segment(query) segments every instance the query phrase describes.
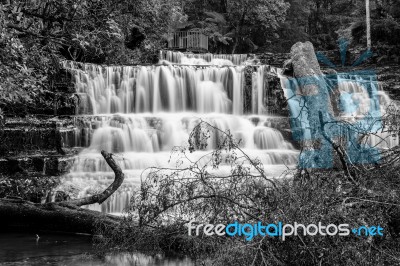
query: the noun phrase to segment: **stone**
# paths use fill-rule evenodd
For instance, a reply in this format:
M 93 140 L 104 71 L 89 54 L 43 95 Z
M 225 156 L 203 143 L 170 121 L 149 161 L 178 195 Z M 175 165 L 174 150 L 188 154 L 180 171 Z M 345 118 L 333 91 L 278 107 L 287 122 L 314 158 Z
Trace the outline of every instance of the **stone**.
M 290 59 L 288 59 L 284 61 L 283 66 L 283 74 L 289 76 L 293 75 L 293 69 L 292 60 Z
M 45 173 L 46 175 L 55 176 L 61 175 L 68 172 L 71 167 L 72 167 L 73 163 L 73 157 L 53 157 L 45 159 L 44 164 L 45 162 Z
M 8 173 L 9 169 L 8 166 L 8 160 L 6 159 L 1 159 L 0 157 L 0 174 L 4 174 Z

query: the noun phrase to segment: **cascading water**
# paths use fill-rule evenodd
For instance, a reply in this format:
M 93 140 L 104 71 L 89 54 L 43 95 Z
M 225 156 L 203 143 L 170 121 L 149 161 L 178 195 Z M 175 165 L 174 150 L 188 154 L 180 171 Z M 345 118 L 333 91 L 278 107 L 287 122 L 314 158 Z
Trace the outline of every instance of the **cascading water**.
M 187 65 L 243 65 L 248 59 L 248 54 L 210 54 L 212 53 L 201 54 L 183 53 L 179 52 L 165 51 L 161 50 L 160 53 L 160 59 L 172 63 Z
M 152 66 L 110 66 L 106 67 L 97 65 L 65 62 L 63 66 L 73 74 L 77 93 L 80 99 L 79 115 L 75 118 L 79 127 L 65 132 L 63 139 L 66 146 L 80 146 L 85 148 L 75 159 L 72 169 L 64 178 L 63 186 L 77 192 L 78 197 L 89 195 L 102 190 L 112 182 L 114 175 L 99 152 L 104 149 L 115 154 L 115 158 L 126 175 L 123 186 L 102 205 L 88 206 L 92 209 L 110 213 L 120 213 L 128 206 L 132 193 L 132 187 L 140 185 L 140 180 L 146 176 L 146 167 L 174 167 L 174 158 L 171 158 L 171 149 L 186 144 L 191 131 L 201 120 L 205 121 L 224 131 L 229 130 L 236 139 L 241 139 L 242 149 L 253 158 L 259 158 L 266 167 L 267 174 L 276 177 L 285 170 L 287 165 L 296 165 L 299 152 L 289 143 L 285 141 L 280 131 L 270 127 L 270 119 L 265 103 L 270 94 L 266 89 L 265 72 L 280 76 L 282 85 L 292 116 L 302 118 L 292 121 L 292 130 L 301 130 L 304 137 L 310 134 L 306 111 L 302 107 L 301 97 L 294 95 L 294 91 L 287 88 L 288 79 L 280 74 L 280 70 L 266 65 L 257 65 L 252 77 L 251 98 L 251 114 L 244 114 L 244 70 L 247 57 L 243 55 L 213 55 L 209 54 L 197 55 L 163 51 L 161 55 L 161 64 Z M 371 89 L 378 97 L 372 97 L 358 85 L 366 81 L 357 76 L 339 75 L 338 79 L 341 116 L 349 121 L 356 119 L 372 106 L 380 106 L 380 112 L 384 113 L 390 102 L 388 95 L 377 88 Z M 399 144 L 398 136 L 392 137 L 383 132 L 368 138 L 368 144 L 382 148 L 392 147 Z M 207 151 L 197 151 L 189 155 L 191 160 L 195 161 L 206 156 Z M 218 146 L 218 136 L 211 135 L 207 148 L 212 149 Z M 222 174 L 229 174 L 229 165 L 221 165 L 218 171 Z M 382 142 L 382 137 L 388 141 Z
M 128 206 L 133 186 L 139 186 L 141 178 L 147 173 L 142 171 L 149 167 L 174 167 L 174 159 L 169 163 L 172 148 L 186 144 L 191 131 L 201 120 L 205 121 L 224 131 L 229 130 L 236 139 L 240 139 L 243 150 L 253 158 L 259 158 L 266 166 L 266 172 L 271 176 L 279 176 L 288 165 L 296 165 L 298 153 L 291 144 L 285 141 L 280 131 L 269 127 L 269 118 L 263 105 L 264 99 L 264 71 L 277 71 L 266 66 L 259 66 L 259 70 L 253 78 L 255 85 L 252 98 L 256 103 L 251 109 L 254 114 L 244 115 L 244 66 L 237 65 L 243 62 L 244 56 L 218 58 L 231 61 L 223 67 L 211 65 L 217 56 L 200 58 L 209 61 L 207 66 L 194 66 L 166 64 L 150 66 L 113 66 L 105 67 L 96 65 L 65 62 L 63 66 L 73 74 L 77 92 L 81 101 L 80 116 L 76 117 L 80 125 L 78 129 L 63 136 L 65 145 L 86 147 L 76 158 L 70 172 L 64 178 L 63 186 L 79 192 L 76 196 L 82 196 L 95 193 L 103 189 L 112 182 L 114 175 L 100 154 L 101 149 L 112 152 L 126 175 L 123 186 L 108 200 L 100 206 L 89 206 L 89 208 L 110 213 L 120 213 Z M 192 161 L 203 158 L 208 151 L 197 151 L 189 155 Z M 218 146 L 218 136 L 211 135 L 207 149 L 212 149 Z M 184 61 L 180 53 L 168 52 L 167 60 L 179 57 Z M 225 174 L 229 171 L 229 165 L 222 165 L 218 171 Z
M 387 93 L 379 88 L 377 83 L 366 80 L 359 76 L 353 75 L 338 75 L 339 83 L 340 98 L 341 102 L 340 107 L 343 112 L 342 116 L 349 117 L 354 120 L 365 115 L 370 109 L 377 110 L 376 113 L 369 114 L 374 117 L 384 116 L 391 105 L 394 104 Z M 391 148 L 399 145 L 399 136 L 388 133 L 383 128 L 379 128 L 375 134 L 371 134 L 364 142 L 373 147 L 377 147 L 383 149 Z M 372 86 L 371 90 L 372 96 L 361 86 L 359 85 L 365 82 Z
M 64 62 L 64 68 L 74 71 L 77 94 L 82 98 L 80 110 L 83 110 L 82 114 L 137 113 L 149 112 L 153 113 L 162 112 L 178 112 L 193 111 L 201 113 L 217 112 L 222 113 L 230 113 L 241 115 L 243 111 L 243 67 L 239 66 L 225 67 L 211 67 L 165 66 L 135 67 L 128 66 L 120 67 L 104 67 L 97 65 L 90 65 L 68 62 Z
M 257 71 L 253 73 L 252 80 L 252 112 L 256 114 L 262 114 L 267 112 L 267 111 L 263 103 L 265 95 L 264 94 L 265 90 L 264 89 L 264 82 L 265 66 L 260 66 Z

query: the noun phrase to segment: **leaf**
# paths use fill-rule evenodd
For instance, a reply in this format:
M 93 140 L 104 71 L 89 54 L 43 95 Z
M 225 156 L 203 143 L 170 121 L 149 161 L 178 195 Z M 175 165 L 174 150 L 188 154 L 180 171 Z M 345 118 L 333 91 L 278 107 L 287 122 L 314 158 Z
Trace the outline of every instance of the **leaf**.
M 208 16 L 210 17 L 205 20 L 207 21 L 214 22 L 216 23 L 225 24 L 226 22 L 224 15 L 217 12 L 213 12 L 215 11 L 211 12 L 203 12 Z

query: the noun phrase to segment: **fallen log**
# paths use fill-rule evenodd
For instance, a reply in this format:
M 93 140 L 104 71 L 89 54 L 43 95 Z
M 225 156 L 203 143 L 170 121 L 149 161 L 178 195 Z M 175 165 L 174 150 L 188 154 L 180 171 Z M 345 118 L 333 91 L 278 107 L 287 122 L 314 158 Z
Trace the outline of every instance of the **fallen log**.
M 80 208 L 82 206 L 96 203 L 101 204 L 109 197 L 120 187 L 124 180 L 124 175 L 121 169 L 112 157 L 112 154 L 102 151 L 102 155 L 115 174 L 115 178 L 112 184 L 103 192 L 95 195 L 79 199 L 57 202 L 39 204 L 19 199 L 8 199 L 6 198 L 0 199 L 0 228 L 18 228 L 30 230 L 42 230 L 57 231 L 94 234 L 97 223 L 106 226 L 117 226 L 122 219 L 118 217 L 86 209 Z

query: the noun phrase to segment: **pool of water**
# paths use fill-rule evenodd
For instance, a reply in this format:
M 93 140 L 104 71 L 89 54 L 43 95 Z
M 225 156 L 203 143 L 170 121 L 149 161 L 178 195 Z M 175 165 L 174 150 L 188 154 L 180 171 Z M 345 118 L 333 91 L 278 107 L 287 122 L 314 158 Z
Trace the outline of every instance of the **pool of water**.
M 139 253 L 132 253 L 124 252 L 108 254 L 101 258 L 94 255 L 94 249 L 91 236 L 78 235 L 68 234 L 40 233 L 38 238 L 33 233 L 6 233 L 2 232 L 0 235 L 0 265 L 59 265 L 94 266 L 110 265 L 121 266 L 135 265 L 140 266 L 148 266 L 153 265 L 162 266 L 172 266 L 195 265 L 188 259 L 168 258 L 162 255 L 156 256 L 149 256 Z

